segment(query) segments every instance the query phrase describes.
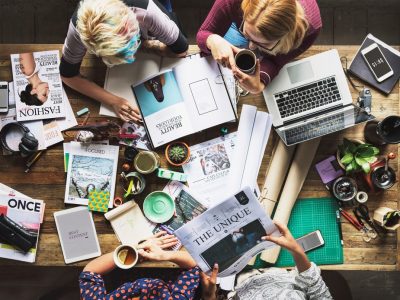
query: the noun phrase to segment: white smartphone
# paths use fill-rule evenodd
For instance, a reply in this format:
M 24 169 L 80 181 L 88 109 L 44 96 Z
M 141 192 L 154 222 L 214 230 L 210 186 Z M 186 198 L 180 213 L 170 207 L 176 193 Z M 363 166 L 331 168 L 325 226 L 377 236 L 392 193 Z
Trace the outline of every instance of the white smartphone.
M 378 82 L 381 82 L 395 74 L 384 56 L 377 43 L 374 43 L 361 51 L 362 54 L 367 64 Z
M 324 245 L 324 241 L 321 232 L 318 230 L 315 231 L 296 239 L 297 242 L 303 249 L 306 252 Z
M 0 81 L 0 113 L 7 113 L 9 108 L 9 97 L 8 82 Z

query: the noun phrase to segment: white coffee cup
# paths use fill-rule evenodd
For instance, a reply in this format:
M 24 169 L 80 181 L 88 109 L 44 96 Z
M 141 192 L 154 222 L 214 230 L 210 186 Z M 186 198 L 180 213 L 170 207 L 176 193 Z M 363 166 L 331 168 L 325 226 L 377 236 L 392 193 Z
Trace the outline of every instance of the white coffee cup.
M 129 269 L 135 266 L 138 260 L 139 256 L 137 249 L 134 246 L 130 245 L 119 245 L 114 251 L 113 256 L 114 262 L 119 268 L 124 269 Z

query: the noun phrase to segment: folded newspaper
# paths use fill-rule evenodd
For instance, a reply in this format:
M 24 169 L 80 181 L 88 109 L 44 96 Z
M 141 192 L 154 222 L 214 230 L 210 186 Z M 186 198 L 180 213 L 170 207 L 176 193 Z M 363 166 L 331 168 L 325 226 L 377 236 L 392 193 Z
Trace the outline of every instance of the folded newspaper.
M 209 273 L 212 269 L 214 264 L 218 262 L 219 268 L 219 272 L 218 277 L 224 277 L 236 274 L 241 271 L 252 257 L 264 250 L 276 245 L 271 242 L 262 240 L 261 237 L 268 235 L 280 236 L 280 233 L 270 218 L 266 214 L 252 191 L 249 187 L 245 187 L 242 191 L 213 207 L 178 229 L 175 234 L 197 263 L 204 272 Z

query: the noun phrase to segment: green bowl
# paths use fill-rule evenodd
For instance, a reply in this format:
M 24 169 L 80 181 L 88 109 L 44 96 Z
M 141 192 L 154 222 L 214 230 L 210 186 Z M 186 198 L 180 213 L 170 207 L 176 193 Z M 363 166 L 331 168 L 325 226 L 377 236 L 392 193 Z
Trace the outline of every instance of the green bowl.
M 174 201 L 171 196 L 164 192 L 160 191 L 155 191 L 146 196 L 143 205 L 144 215 L 151 221 L 155 223 L 163 223 L 167 221 L 173 217 L 175 210 L 175 205 Z

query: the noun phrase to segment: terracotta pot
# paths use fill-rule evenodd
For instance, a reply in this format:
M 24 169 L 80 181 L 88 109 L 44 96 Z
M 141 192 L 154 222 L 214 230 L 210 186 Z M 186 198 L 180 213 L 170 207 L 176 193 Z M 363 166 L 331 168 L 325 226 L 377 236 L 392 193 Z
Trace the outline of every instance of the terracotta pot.
M 398 228 L 400 227 L 400 217 L 398 223 L 394 225 L 389 227 L 384 225 L 384 218 L 387 213 L 395 211 L 396 210 L 386 207 L 380 207 L 374 211 L 373 218 L 379 225 L 386 229 L 390 231 L 394 231 Z
M 189 161 L 190 157 L 190 149 L 188 145 L 186 143 L 182 142 L 173 142 L 168 145 L 165 150 L 165 155 L 168 162 L 170 164 L 174 166 L 181 166 L 185 164 Z M 169 153 L 169 149 L 175 145 L 179 145 L 185 147 L 187 151 L 187 155 L 185 159 L 180 163 L 177 163 L 171 160 L 168 153 Z
M 341 162 L 340 151 L 341 150 L 337 149 L 336 154 L 336 158 L 338 163 L 340 167 L 344 170 L 346 169 L 345 165 L 342 163 Z M 353 140 L 348 140 L 351 142 L 358 145 L 361 144 L 362 144 L 366 143 L 360 140 L 352 139 Z

